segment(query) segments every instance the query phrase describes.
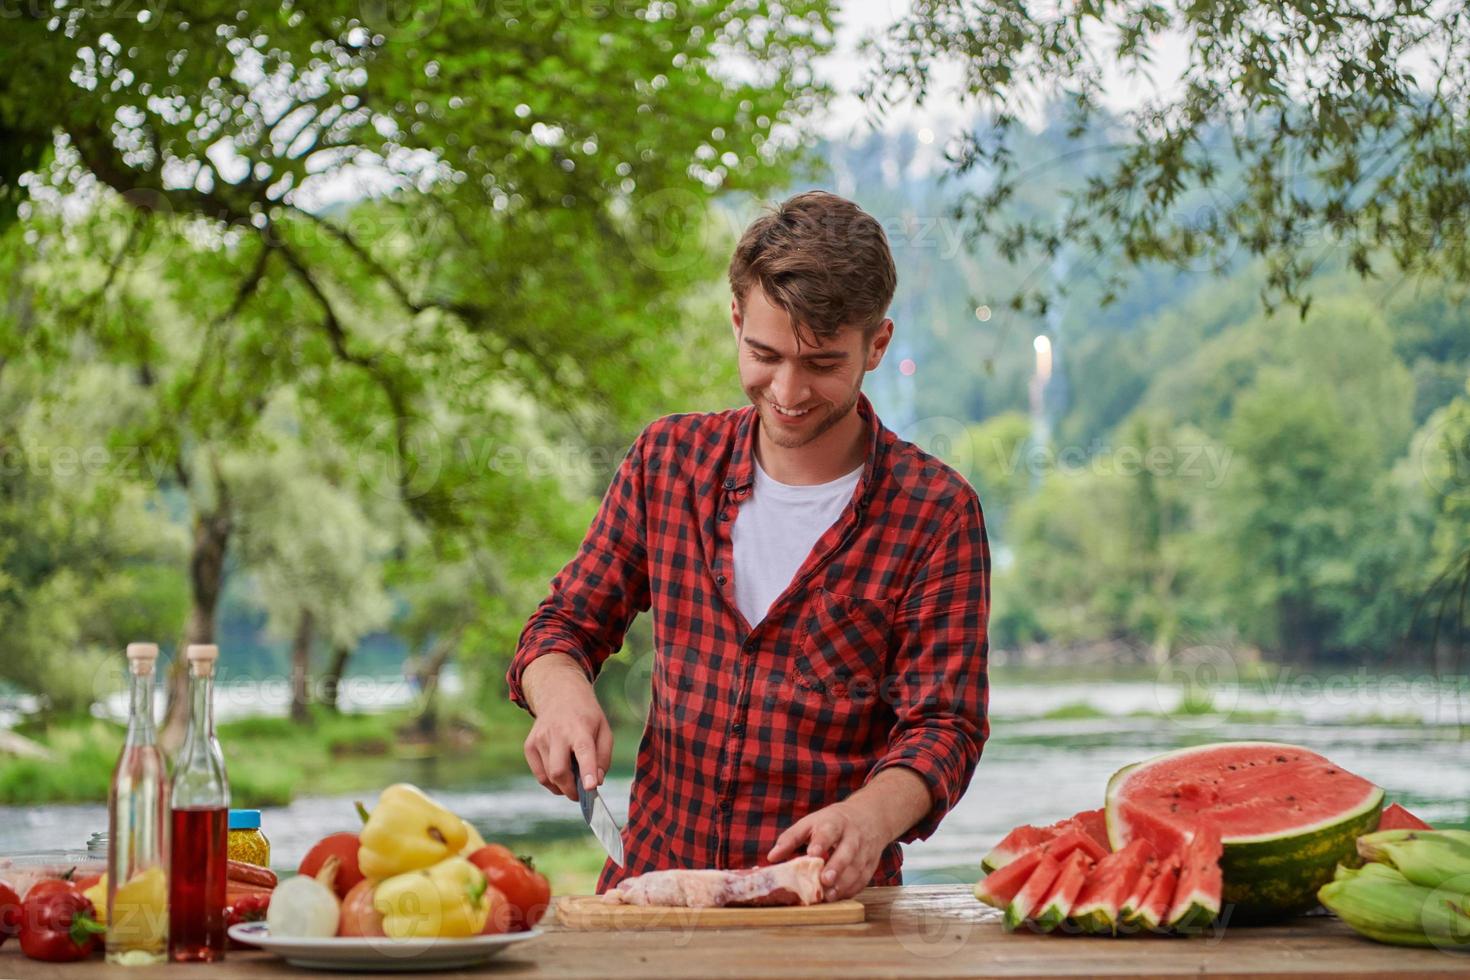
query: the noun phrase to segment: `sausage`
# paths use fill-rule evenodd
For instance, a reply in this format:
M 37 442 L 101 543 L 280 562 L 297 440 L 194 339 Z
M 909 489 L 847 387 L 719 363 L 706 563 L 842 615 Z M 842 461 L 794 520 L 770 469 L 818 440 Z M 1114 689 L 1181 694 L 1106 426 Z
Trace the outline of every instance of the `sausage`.
M 268 868 L 245 862 L 233 860 L 228 860 L 227 877 L 230 881 L 259 886 L 268 889 L 272 889 L 278 884 L 278 879 L 275 873 Z

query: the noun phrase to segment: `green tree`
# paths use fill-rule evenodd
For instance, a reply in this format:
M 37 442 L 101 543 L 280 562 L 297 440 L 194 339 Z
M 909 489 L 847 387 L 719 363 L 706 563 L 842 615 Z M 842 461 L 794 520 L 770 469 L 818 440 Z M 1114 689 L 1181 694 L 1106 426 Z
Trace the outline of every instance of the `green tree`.
M 1336 618 L 1324 596 L 1349 585 L 1357 571 L 1352 556 L 1356 536 L 1371 513 L 1378 450 L 1370 433 L 1351 426 L 1332 388 L 1286 368 L 1265 369 L 1237 404 L 1227 439 L 1236 452 L 1234 469 L 1222 500 L 1222 544 L 1234 561 L 1237 577 L 1231 593 L 1253 640 L 1282 653 L 1287 660 L 1312 664 L 1334 647 Z
M 40 378 L 23 360 L 0 363 L 0 680 L 41 696 L 47 709 L 61 714 L 85 710 L 92 701 L 121 689 L 121 650 L 127 641 L 156 634 L 181 622 L 187 594 L 181 570 L 186 545 L 180 530 L 152 505 L 146 488 L 130 478 L 123 458 L 109 450 L 108 427 L 129 387 L 117 372 L 98 365 L 52 381 L 56 396 L 44 404 L 39 400 Z
M 984 172 L 994 180 L 958 204 L 982 240 L 995 242 L 1006 255 L 1054 256 L 1065 243 L 1133 265 L 1155 261 L 1224 268 L 1238 252 L 1262 257 L 1268 265 L 1262 293 L 1268 307 L 1285 300 L 1308 312 L 1307 282 L 1336 249 L 1361 276 L 1394 262 L 1406 273 L 1432 273 L 1463 282 L 1470 276 L 1470 188 L 1463 179 L 1470 152 L 1463 138 L 1469 81 L 1460 69 L 1470 57 L 1464 5 L 1416 3 L 1369 7 L 1349 2 L 1314 4 L 1089 2 L 1043 8 L 1017 0 L 918 0 L 877 47 L 878 63 L 865 92 L 876 113 L 892 112 L 911 96 L 922 102 L 945 65 L 958 66 L 963 96 L 990 115 L 989 125 L 956 134 L 949 156 L 957 173 Z M 1067 118 L 1072 136 L 1099 140 L 1108 157 L 1096 172 L 1082 172 L 1061 216 L 1010 217 L 1002 211 L 1024 188 L 1035 158 L 1017 151 L 1019 106 L 1039 100 L 1055 103 Z M 1150 75 L 1155 51 L 1168 44 L 1186 55 L 1179 81 L 1105 129 L 1104 88 L 1112 77 Z M 1057 284 L 1023 284 L 1014 301 L 1046 306 Z M 1110 273 L 1109 300 L 1123 283 L 1122 267 Z
M 357 3 L 252 6 L 204 1 L 123 18 L 98 8 L 64 7 L 3 20 L 6 59 L 0 69 L 1 186 L 18 222 L 4 236 L 25 302 L 7 309 L 0 337 L 56 374 L 95 360 L 120 366 L 147 398 L 113 433 L 157 461 L 155 490 L 188 501 L 191 542 L 186 642 L 208 642 L 240 515 L 226 455 L 260 448 L 259 416 L 283 396 L 345 446 L 386 448 L 395 495 L 439 551 L 469 550 L 523 527 L 509 516 L 527 497 L 464 467 L 415 483 L 426 464 L 418 455 L 441 415 L 465 421 L 484 411 L 487 391 L 502 400 L 480 423 L 509 420 L 516 399 L 544 402 L 584 441 L 626 428 L 669 388 L 636 381 L 700 357 L 679 319 L 691 290 L 710 276 L 713 241 L 702 216 L 715 193 L 763 188 L 787 172 L 800 147 L 777 136 L 825 96 L 804 65 L 829 42 L 826 4 L 767 5 L 741 0 L 678 8 L 674 17 L 618 11 L 584 19 L 560 8 L 530 7 L 523 17 L 450 5 L 387 24 Z M 378 181 L 378 197 L 328 209 L 321 202 L 357 177 Z M 757 70 L 736 76 L 717 67 L 717 57 L 760 55 Z M 61 201 L 87 207 L 83 220 L 61 220 Z
M 1116 437 L 1091 455 L 1056 453 L 1057 466 L 1047 474 L 1036 493 L 1023 499 L 1015 508 L 1010 537 L 1015 553 L 1014 567 L 1007 573 L 1006 594 L 1023 602 L 1026 612 L 1013 618 L 1012 628 L 1068 645 L 1121 642 L 1159 661 L 1183 644 L 1210 637 L 1220 628 L 1219 610 L 1200 586 L 1210 557 L 1203 546 L 1212 518 L 1213 496 L 1230 458 L 1200 430 L 1170 424 L 1165 417 L 1138 414 L 1125 421 Z

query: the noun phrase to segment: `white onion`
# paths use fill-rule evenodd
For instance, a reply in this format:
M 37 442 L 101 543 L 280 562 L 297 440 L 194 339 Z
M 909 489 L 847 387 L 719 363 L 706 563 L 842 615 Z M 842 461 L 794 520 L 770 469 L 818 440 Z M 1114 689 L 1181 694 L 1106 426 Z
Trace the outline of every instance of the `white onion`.
M 335 936 L 339 928 L 340 904 L 335 894 L 322 883 L 311 877 L 298 875 L 279 884 L 272 893 L 266 919 L 271 937 L 326 938 Z

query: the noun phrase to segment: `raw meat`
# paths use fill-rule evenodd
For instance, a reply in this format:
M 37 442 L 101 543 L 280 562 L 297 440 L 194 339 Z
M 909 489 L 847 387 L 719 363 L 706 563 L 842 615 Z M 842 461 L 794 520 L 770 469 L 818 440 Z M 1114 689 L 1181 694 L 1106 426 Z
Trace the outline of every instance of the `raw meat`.
M 604 901 L 615 904 L 701 908 L 732 906 L 807 905 L 821 903 L 825 892 L 819 878 L 826 861 L 818 856 L 802 856 L 778 864 L 738 870 L 694 870 L 676 869 L 656 871 L 626 879 L 603 895 Z

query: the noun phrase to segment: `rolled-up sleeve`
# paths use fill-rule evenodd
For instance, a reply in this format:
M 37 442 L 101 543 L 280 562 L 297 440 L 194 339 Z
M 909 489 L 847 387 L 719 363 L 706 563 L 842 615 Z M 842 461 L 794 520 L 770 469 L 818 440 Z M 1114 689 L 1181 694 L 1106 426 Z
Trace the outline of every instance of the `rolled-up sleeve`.
M 868 781 L 886 768 L 900 764 L 918 773 L 929 787 L 932 806 L 928 813 L 898 839 L 902 844 L 929 838 L 967 789 L 988 736 L 988 615 L 990 599 L 988 543 L 979 502 L 972 491 L 936 537 L 936 544 L 904 593 L 895 620 L 895 657 L 884 695 L 892 700 L 896 717 L 887 752 L 868 774 Z
M 646 545 L 643 461 L 650 432 L 646 429 L 620 464 L 576 556 L 552 580 L 549 594 L 543 599 L 522 632 L 506 676 L 511 701 L 530 712 L 521 683 L 526 667 L 540 657 L 557 652 L 568 656 L 581 666 L 590 681 L 595 681 L 605 660 L 620 649 L 633 617 L 649 608 L 650 600 Z

